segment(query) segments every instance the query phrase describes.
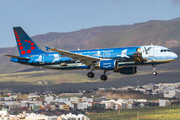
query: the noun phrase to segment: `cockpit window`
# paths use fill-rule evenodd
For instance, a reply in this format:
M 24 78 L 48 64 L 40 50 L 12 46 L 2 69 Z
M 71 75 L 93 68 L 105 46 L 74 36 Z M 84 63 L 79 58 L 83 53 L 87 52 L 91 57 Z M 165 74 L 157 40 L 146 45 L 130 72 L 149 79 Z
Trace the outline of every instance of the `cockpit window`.
M 161 49 L 161 52 L 172 52 L 168 49 Z

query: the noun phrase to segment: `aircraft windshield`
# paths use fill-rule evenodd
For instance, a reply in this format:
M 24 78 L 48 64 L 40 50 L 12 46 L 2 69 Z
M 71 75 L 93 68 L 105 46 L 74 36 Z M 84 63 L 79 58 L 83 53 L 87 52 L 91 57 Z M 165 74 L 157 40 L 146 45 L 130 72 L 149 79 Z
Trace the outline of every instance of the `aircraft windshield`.
M 172 52 L 168 49 L 161 49 L 161 52 Z

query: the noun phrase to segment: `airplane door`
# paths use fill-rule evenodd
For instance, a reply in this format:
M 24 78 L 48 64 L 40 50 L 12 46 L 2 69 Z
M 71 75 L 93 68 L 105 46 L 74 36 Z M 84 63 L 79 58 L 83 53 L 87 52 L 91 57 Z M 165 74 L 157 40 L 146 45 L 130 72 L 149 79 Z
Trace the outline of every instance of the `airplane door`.
M 154 47 L 152 47 L 149 51 L 149 57 L 154 57 Z

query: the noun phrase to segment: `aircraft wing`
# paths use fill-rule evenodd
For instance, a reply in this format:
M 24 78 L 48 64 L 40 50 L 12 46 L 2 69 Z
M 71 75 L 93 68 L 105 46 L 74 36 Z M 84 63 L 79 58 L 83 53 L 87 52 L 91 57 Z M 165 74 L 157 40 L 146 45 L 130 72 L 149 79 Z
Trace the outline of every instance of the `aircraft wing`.
M 31 60 L 29 58 L 19 57 L 20 56 L 8 55 L 3 55 L 5 56 L 13 58 L 23 59 L 26 60 Z
M 65 56 L 71 58 L 75 60 L 79 60 L 80 61 L 88 66 L 94 63 L 92 62 L 94 61 L 98 61 L 102 59 L 103 58 L 98 58 L 90 56 L 83 55 L 71 52 L 59 49 L 54 48 L 50 48 L 46 46 L 46 50 L 50 50 L 58 52 L 60 55 Z

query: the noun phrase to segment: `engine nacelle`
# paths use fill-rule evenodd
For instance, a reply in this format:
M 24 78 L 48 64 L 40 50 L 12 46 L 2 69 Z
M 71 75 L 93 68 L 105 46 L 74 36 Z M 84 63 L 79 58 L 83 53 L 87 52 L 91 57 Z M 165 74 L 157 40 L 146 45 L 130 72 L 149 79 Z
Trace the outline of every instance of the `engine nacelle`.
M 137 67 L 122 67 L 124 68 L 120 68 L 119 71 L 121 74 L 132 75 L 132 74 L 136 74 L 137 72 Z
M 104 60 L 100 61 L 100 65 L 99 63 L 101 69 L 106 70 L 114 70 L 118 69 L 118 61 L 116 60 Z

